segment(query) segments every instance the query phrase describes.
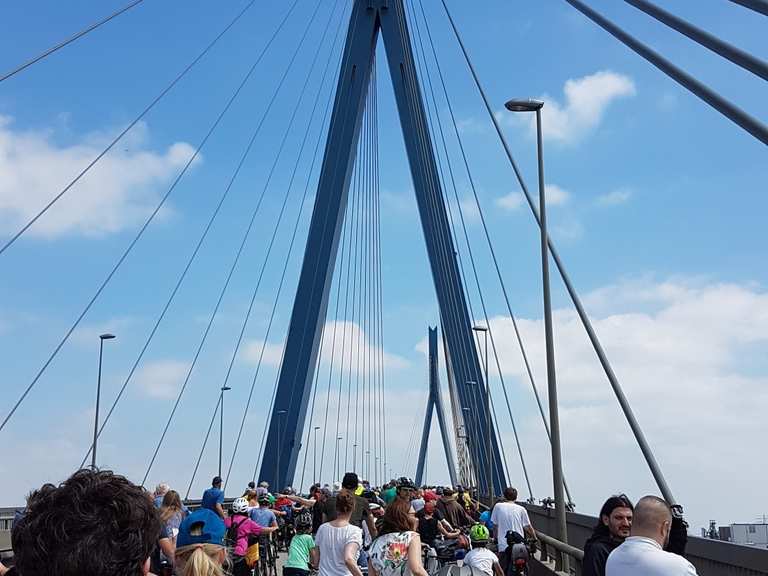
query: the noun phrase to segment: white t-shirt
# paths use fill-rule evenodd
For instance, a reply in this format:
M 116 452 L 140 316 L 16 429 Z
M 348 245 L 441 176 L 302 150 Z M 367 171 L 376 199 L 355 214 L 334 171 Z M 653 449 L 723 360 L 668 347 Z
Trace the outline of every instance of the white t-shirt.
M 499 561 L 497 555 L 486 548 L 481 547 L 479 548 L 474 548 L 467 553 L 463 561 L 464 565 L 467 565 L 477 569 L 490 576 L 493 576 L 493 565 Z
M 494 507 L 491 514 L 491 521 L 498 529 L 498 550 L 500 553 L 506 550 L 507 546 L 506 535 L 509 530 L 514 531 L 525 537 L 524 527 L 531 526 L 527 510 L 522 506 L 513 502 L 499 502 Z
M 628 538 L 609 555 L 606 566 L 606 576 L 695 576 L 697 573 L 693 565 L 680 555 L 664 551 L 657 541 L 649 538 L 634 536 Z
M 319 576 L 350 576 L 350 572 L 344 561 L 344 550 L 347 544 L 356 542 L 358 549 L 355 558 L 359 557 L 359 552 L 362 545 L 363 537 L 361 529 L 351 524 L 343 527 L 335 527 L 328 523 L 324 523 L 319 528 L 315 540 L 316 545 L 319 549 L 320 553 Z

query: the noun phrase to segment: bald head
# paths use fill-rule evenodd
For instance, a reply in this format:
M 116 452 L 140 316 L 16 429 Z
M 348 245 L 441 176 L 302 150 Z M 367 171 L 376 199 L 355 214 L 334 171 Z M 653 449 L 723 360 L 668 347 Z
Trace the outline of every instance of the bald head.
M 631 536 L 640 536 L 655 539 L 662 547 L 666 544 L 672 519 L 672 515 L 668 504 L 662 499 L 655 496 L 646 496 L 639 500 L 635 507 L 632 523 Z

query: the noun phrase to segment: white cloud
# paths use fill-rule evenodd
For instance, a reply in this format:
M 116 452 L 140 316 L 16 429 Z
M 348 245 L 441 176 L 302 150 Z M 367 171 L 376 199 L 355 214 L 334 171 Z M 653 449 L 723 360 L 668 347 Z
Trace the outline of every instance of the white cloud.
M 384 351 L 371 343 L 366 331 L 361 328 L 359 324 L 346 321 L 327 321 L 323 338 L 323 351 L 322 362 L 326 365 L 330 363 L 331 351 L 334 347 L 334 330 L 335 332 L 335 354 L 339 355 L 344 348 L 347 365 L 351 358 L 353 372 L 361 372 L 366 369 L 365 358 L 373 358 L 376 354 L 383 353 L 384 365 L 386 369 L 403 369 L 409 366 L 408 360 L 400 356 Z
M 546 103 L 542 110 L 542 131 L 547 140 L 571 143 L 579 141 L 596 128 L 600 123 L 609 105 L 618 98 L 633 96 L 636 92 L 633 80 L 628 76 L 605 70 L 580 78 L 567 80 L 564 86 L 564 104 L 546 94 L 539 98 Z M 535 134 L 536 127 L 534 114 L 500 114 L 496 116 L 510 122 L 524 122 L 529 124 L 531 133 Z
M 250 364 L 255 365 L 259 363 L 260 357 L 263 363 L 269 366 L 279 366 L 282 358 L 283 350 L 283 343 L 266 343 L 262 340 L 249 340 L 242 348 L 240 355 L 243 360 Z
M 322 365 L 330 365 L 331 350 L 334 350 L 335 363 L 338 368 L 343 347 L 345 365 L 349 368 L 349 359 L 352 359 L 353 372 L 362 372 L 367 370 L 369 360 L 382 352 L 381 348 L 373 345 L 365 331 L 356 323 L 341 321 L 327 321 L 325 329 L 322 346 Z M 245 344 L 240 355 L 243 360 L 252 365 L 257 365 L 262 350 L 263 340 L 251 340 Z M 269 366 L 279 366 L 282 358 L 284 343 L 267 343 L 262 362 Z M 400 356 L 383 351 L 384 365 L 386 369 L 402 369 L 409 366 L 409 362 Z
M 49 238 L 70 234 L 99 235 L 118 232 L 135 225 L 147 217 L 155 207 L 160 197 L 158 187 L 169 180 L 179 168 L 187 162 L 194 151 L 189 144 L 181 142 L 171 145 L 163 153 L 147 149 L 147 128 L 139 123 L 130 134 L 105 156 L 37 222 L 29 229 L 28 234 Z M 0 232 L 13 232 L 37 213 L 101 152 L 110 136 L 89 134 L 76 144 L 58 145 L 52 132 L 13 130 L 11 117 L 0 116 Z
M 474 198 L 469 196 L 466 196 L 460 200 L 461 211 L 467 223 L 476 223 L 480 222 L 480 213 Z
M 489 128 L 488 124 L 474 117 L 470 117 L 457 120 L 457 127 L 460 133 L 465 134 L 487 134 Z
M 504 196 L 496 198 L 495 202 L 497 206 L 505 210 L 509 211 L 513 211 L 519 209 L 524 204 L 524 199 L 521 193 L 517 192 L 512 192 Z
M 580 240 L 584 235 L 584 227 L 580 220 L 573 217 L 569 217 L 561 221 L 551 227 L 553 235 L 565 241 L 573 241 Z
M 546 205 L 547 207 L 552 206 L 558 206 L 566 204 L 570 198 L 570 193 L 556 185 L 552 184 L 545 184 Z
M 584 298 L 592 312 L 592 320 L 635 413 L 671 485 L 697 527 L 713 518 L 724 524 L 750 518 L 754 513 L 754 503 L 765 499 L 753 479 L 768 475 L 768 463 L 754 456 L 755 439 L 765 435 L 765 414 L 768 409 L 768 365 L 762 352 L 768 344 L 768 293 L 750 285 L 703 283 L 699 280 L 672 279 L 660 283 L 642 279 L 604 287 Z M 635 499 L 656 489 L 576 314 L 568 308 L 554 311 L 556 361 L 566 473 L 581 510 L 593 513 L 610 491 L 625 490 Z M 519 393 L 531 394 L 509 319 L 497 317 L 491 320 L 504 372 L 522 387 Z M 543 321 L 519 318 L 519 324 L 541 394 L 546 396 Z M 524 447 L 539 475 L 547 477 L 546 447 L 542 445 L 542 423 L 529 414 L 522 426 Z M 697 479 L 729 477 L 729 491 L 713 500 L 709 485 Z M 587 462 L 610 462 L 610 468 L 597 468 Z
M 175 398 L 190 366 L 186 363 L 174 360 L 162 360 L 145 364 L 137 373 L 135 380 L 139 388 L 148 396 L 152 398 L 164 399 Z
M 621 188 L 600 196 L 596 200 L 596 205 L 603 207 L 607 207 L 619 205 L 627 203 L 631 198 L 633 194 L 631 190 L 625 188 Z

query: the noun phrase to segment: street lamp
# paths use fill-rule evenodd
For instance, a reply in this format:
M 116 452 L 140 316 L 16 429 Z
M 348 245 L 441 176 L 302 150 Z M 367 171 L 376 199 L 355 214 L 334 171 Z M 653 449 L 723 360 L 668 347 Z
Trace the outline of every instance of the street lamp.
M 340 472 L 339 470 L 340 466 L 340 459 L 338 458 L 339 454 L 339 443 L 344 437 L 338 436 L 336 440 L 335 452 L 334 463 L 335 470 L 334 470 L 337 480 L 340 476 Z
M 536 112 L 539 192 L 539 218 L 541 245 L 542 274 L 545 332 L 547 374 L 550 418 L 552 461 L 555 502 L 558 531 L 558 538 L 567 544 L 567 532 L 560 435 L 553 336 L 549 272 L 549 252 L 546 213 L 541 116 L 542 101 L 532 100 L 509 100 L 504 107 L 513 112 Z
M 218 472 L 218 476 L 221 477 L 222 473 L 223 438 L 224 409 L 224 392 L 231 390 L 231 387 L 226 386 L 222 386 L 220 390 L 220 397 L 219 401 L 220 405 L 220 428 L 219 449 Z
M 276 412 L 277 418 L 277 428 L 278 426 L 277 435 L 277 450 L 276 467 L 275 482 L 277 491 L 282 489 L 279 481 L 280 463 L 280 453 L 282 449 L 281 430 L 281 417 L 288 413 L 286 410 L 280 410 Z
M 477 476 L 475 464 L 471 455 L 470 438 L 471 426 L 468 426 L 469 418 L 471 411 L 470 407 L 462 407 L 463 414 L 465 435 L 465 440 L 467 451 L 469 452 L 468 457 L 469 464 L 468 468 L 470 477 L 474 474 L 475 478 L 475 482 L 477 482 Z M 468 382 L 469 386 L 474 382 Z
M 102 369 L 103 347 L 104 341 L 114 339 L 117 337 L 112 334 L 106 333 L 100 335 L 99 358 L 98 368 L 97 389 L 94 426 L 94 431 L 92 453 L 91 468 L 95 470 L 96 466 L 96 457 L 98 433 L 98 426 L 100 402 L 100 393 Z
M 488 377 L 488 328 L 484 326 L 473 326 L 472 330 L 477 333 L 482 333 L 484 336 L 484 378 L 486 389 L 485 399 L 486 427 L 487 432 L 486 439 L 486 444 L 487 460 L 486 464 L 487 482 L 487 492 L 489 500 L 489 506 L 492 506 L 494 497 L 493 490 L 492 461 L 492 438 L 490 396 L 490 385 Z
M 319 426 L 314 426 L 314 447 L 313 470 L 313 478 L 314 478 L 313 482 L 316 483 L 320 480 L 316 477 L 317 461 L 317 433 L 320 428 Z

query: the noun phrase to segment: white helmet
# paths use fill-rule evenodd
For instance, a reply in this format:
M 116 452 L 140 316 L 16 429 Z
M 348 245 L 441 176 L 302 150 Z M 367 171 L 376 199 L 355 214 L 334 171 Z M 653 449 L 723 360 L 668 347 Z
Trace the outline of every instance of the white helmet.
M 231 506 L 233 513 L 247 513 L 249 506 L 248 500 L 241 497 L 234 500 Z

